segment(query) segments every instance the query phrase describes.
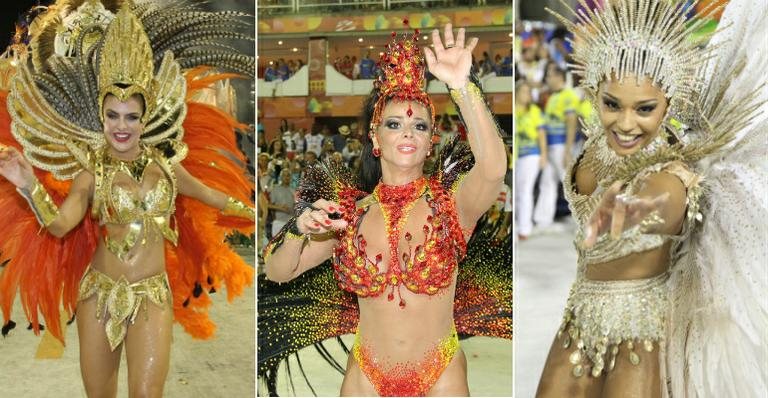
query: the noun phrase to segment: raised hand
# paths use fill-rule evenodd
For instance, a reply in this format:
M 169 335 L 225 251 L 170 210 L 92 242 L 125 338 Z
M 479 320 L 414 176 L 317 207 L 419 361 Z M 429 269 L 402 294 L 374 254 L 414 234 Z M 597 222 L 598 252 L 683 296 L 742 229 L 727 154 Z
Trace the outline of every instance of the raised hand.
M 468 43 L 465 43 L 465 29 L 461 27 L 458 31 L 455 40 L 453 35 L 452 24 L 448 23 L 445 27 L 444 32 L 444 40 L 441 40 L 438 29 L 433 30 L 432 35 L 432 39 L 434 47 L 434 51 L 428 48 L 424 48 L 425 57 L 429 71 L 438 79 L 446 84 L 452 89 L 460 89 L 467 83 L 472 64 L 472 53 L 478 42 L 478 38 L 471 38 Z
M 320 234 L 345 228 L 347 226 L 347 222 L 341 219 L 332 219 L 328 216 L 341 213 L 341 206 L 334 202 L 321 199 L 316 201 L 310 206 L 305 209 L 296 219 L 296 228 L 303 234 Z
M 16 148 L 4 146 L 0 144 L 0 174 L 17 187 L 23 189 L 31 186 L 35 179 L 35 177 L 32 166 Z
M 655 210 L 659 210 L 667 201 L 669 197 L 668 192 L 653 198 L 640 198 L 620 193 L 622 189 L 622 182 L 618 181 L 613 184 L 603 195 L 602 199 L 590 218 L 585 228 L 584 239 L 581 246 L 586 249 L 593 247 L 600 235 L 609 232 L 612 239 L 618 239 L 624 231 L 640 223 L 651 213 Z

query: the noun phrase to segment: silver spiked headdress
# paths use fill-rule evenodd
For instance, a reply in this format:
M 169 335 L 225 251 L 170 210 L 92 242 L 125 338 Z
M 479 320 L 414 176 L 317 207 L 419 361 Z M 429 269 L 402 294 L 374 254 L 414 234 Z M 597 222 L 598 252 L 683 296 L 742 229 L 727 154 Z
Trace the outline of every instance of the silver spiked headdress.
M 699 70 L 710 57 L 711 49 L 702 49 L 701 42 L 691 40 L 691 33 L 702 27 L 707 18 L 721 8 L 714 4 L 701 11 L 697 18 L 689 22 L 686 17 L 698 2 L 687 3 L 674 0 L 605 0 L 601 8 L 590 9 L 585 0 L 578 0 L 582 7 L 577 13 L 562 0 L 562 4 L 577 18 L 575 22 L 551 10 L 547 10 L 561 21 L 574 36 L 572 43 L 574 48 L 572 70 L 581 77 L 581 86 L 594 98 L 601 82 L 611 78 L 612 74 L 620 80 L 629 74 L 639 79 L 647 77 L 664 92 L 669 101 L 668 115 L 685 123 L 692 117 L 691 101 L 702 87 Z

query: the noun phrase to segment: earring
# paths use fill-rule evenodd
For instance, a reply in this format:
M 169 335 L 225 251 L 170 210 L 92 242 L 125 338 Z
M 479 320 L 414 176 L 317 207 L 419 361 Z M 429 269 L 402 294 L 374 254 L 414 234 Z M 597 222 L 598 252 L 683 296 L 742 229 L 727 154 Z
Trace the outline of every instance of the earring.
M 373 156 L 379 158 L 381 154 L 381 152 L 379 148 L 373 148 L 372 151 Z

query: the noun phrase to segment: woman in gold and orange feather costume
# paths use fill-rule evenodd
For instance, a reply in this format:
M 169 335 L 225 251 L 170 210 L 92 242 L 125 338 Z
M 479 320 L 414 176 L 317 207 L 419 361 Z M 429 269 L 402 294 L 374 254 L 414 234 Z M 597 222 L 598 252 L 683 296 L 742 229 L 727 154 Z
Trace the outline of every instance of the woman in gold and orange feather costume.
M 252 283 L 253 269 L 225 244 L 224 235 L 234 229 L 253 232 L 252 185 L 239 162 L 245 161 L 235 145 L 234 129 L 243 127 L 220 109 L 191 100 L 195 93 L 216 81 L 237 76 L 217 69 L 253 76 L 254 58 L 232 51 L 223 39 L 252 39 L 236 30 L 246 24 L 238 12 L 206 12 L 195 2 L 177 2 L 163 7 L 153 2 L 59 0 L 31 23 L 27 46 L 19 40 L 3 60 L 4 85 L 0 91 L 0 202 L 0 218 L 5 226 L 0 232 L 0 252 L 6 264 L 0 274 L 0 307 L 3 312 L 3 335 L 16 325 L 9 317 L 17 293 L 35 333 L 41 329 L 40 313 L 50 333 L 63 343 L 61 312 L 77 319 L 82 377 L 88 396 L 115 396 L 121 351 L 126 351 L 130 395 L 161 396 L 168 369 L 173 320 L 177 321 L 195 338 L 211 338 L 215 329 L 206 312 L 211 303 L 208 293 L 226 287 L 230 301 Z

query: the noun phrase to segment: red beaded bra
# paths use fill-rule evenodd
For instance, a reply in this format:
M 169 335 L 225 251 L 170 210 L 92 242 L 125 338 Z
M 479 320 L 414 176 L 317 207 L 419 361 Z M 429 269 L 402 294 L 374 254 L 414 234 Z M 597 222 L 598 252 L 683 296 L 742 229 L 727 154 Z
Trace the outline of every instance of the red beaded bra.
M 427 179 L 423 177 L 403 186 L 388 186 L 380 183 L 371 195 L 356 203 L 355 191 L 339 192 L 340 202 L 348 227 L 340 232 L 339 243 L 334 250 L 333 257 L 334 272 L 340 288 L 364 297 L 377 297 L 390 287 L 388 300 L 393 301 L 395 289 L 400 297 L 399 307 L 405 307 L 405 303 L 400 294 L 400 285 L 415 293 L 433 295 L 450 285 L 458 263 L 466 253 L 466 243 L 460 227 L 453 197 L 441 184 L 437 178 Z M 389 264 L 383 264 L 382 254 L 377 254 L 373 260 L 366 254 L 366 241 L 358 231 L 363 216 L 373 203 L 379 203 L 385 220 L 390 257 Z M 408 253 L 398 253 L 398 244 L 408 213 L 420 197 L 425 195 L 432 212 L 423 228 L 425 238 L 424 243 L 413 248 L 411 234 L 406 232 L 404 237 L 409 247 Z

